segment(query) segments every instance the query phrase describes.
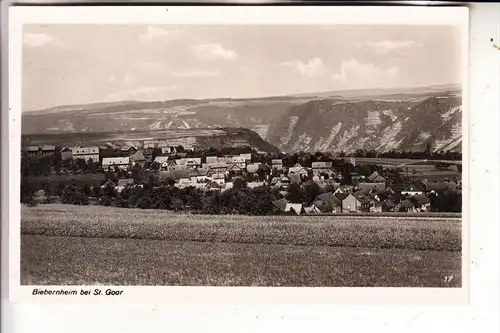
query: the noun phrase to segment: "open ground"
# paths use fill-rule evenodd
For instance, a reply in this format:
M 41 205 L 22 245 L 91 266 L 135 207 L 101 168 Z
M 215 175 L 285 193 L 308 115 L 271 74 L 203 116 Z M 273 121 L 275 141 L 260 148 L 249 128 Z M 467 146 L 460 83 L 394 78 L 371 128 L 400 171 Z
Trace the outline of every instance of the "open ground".
M 58 205 L 42 205 L 35 207 L 23 207 L 21 226 L 21 284 L 67 285 L 183 285 L 318 286 L 461 287 L 461 217 L 310 216 L 306 217 L 272 216 L 259 217 L 237 216 L 210 216 L 179 214 L 163 211 Z

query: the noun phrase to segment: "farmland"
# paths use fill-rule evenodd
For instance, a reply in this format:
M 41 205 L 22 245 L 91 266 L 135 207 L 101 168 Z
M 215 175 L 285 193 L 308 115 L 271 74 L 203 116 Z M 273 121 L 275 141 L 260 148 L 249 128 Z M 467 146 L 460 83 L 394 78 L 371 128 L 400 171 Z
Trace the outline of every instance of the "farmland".
M 306 217 L 272 216 L 259 217 L 182 215 L 164 211 L 57 205 L 42 205 L 37 207 L 23 207 L 21 226 L 21 280 L 22 284 L 202 285 L 317 286 L 442 286 L 459 287 L 461 283 L 461 219 L 449 217 L 311 216 Z M 443 277 L 454 275 L 454 280 L 445 283 Z

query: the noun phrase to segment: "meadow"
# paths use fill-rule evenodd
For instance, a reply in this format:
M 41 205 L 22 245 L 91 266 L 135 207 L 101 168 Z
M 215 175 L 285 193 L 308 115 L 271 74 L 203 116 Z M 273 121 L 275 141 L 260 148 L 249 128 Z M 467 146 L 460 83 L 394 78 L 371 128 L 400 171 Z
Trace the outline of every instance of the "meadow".
M 64 284 L 163 285 L 222 285 L 297 286 L 420 286 L 460 287 L 461 283 L 461 219 L 450 217 L 313 216 L 301 217 L 279 216 L 252 217 L 246 216 L 211 216 L 179 214 L 164 211 L 57 205 L 42 205 L 35 207 L 23 207 L 21 226 L 21 284 Z M 445 281 L 445 276 L 454 276 L 453 280 Z

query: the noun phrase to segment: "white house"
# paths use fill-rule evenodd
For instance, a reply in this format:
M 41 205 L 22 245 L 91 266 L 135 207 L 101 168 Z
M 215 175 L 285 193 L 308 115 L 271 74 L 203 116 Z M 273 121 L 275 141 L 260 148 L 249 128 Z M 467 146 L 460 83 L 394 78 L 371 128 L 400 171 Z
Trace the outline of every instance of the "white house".
M 128 157 L 110 157 L 108 158 L 103 158 L 102 165 L 103 169 L 106 170 L 111 167 L 115 167 L 115 166 L 121 169 L 128 169 L 130 165 L 130 158 Z

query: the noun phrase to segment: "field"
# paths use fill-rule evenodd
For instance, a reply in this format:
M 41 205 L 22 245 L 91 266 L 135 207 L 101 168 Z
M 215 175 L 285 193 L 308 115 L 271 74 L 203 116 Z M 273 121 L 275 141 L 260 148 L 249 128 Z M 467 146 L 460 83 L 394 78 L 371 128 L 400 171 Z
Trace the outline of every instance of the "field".
M 398 286 L 417 287 L 422 286 L 457 287 L 461 286 L 461 219 L 448 217 L 347 217 L 341 216 L 285 217 L 210 216 L 180 215 L 162 211 L 55 205 L 42 205 L 34 208 L 23 207 L 21 227 L 21 284 L 53 284 L 174 285 L 242 285 L 275 286 Z M 445 281 L 445 276 L 454 276 L 450 281 Z
M 76 174 L 61 175 L 63 174 L 44 176 L 30 176 L 26 177 L 27 182 L 33 185 L 46 184 L 58 185 L 61 184 L 67 185 L 68 184 L 75 184 L 78 186 L 82 186 L 86 184 L 90 186 L 100 185 L 105 179 L 105 175 L 102 173 L 96 173 L 94 174 L 90 173 L 85 174 Z

